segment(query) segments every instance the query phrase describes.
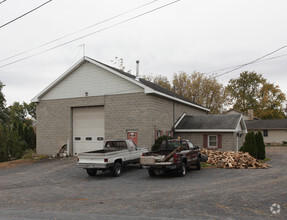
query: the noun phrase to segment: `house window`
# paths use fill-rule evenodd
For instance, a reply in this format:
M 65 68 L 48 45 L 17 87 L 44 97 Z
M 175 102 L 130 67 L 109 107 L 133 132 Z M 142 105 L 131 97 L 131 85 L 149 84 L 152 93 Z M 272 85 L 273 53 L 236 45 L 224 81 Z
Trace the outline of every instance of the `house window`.
M 213 149 L 218 148 L 222 148 L 222 138 L 223 140 L 222 134 L 216 134 L 218 135 L 212 134 L 203 134 L 203 147 L 205 148 L 209 148 Z
M 217 135 L 209 135 L 208 138 L 208 147 L 213 148 L 217 148 L 218 144 L 217 146 Z
M 156 139 L 160 137 L 161 135 L 162 137 L 162 131 L 160 130 L 156 130 L 155 134 L 156 132 L 155 137 Z
M 264 137 L 268 137 L 268 130 L 263 130 L 263 133 Z

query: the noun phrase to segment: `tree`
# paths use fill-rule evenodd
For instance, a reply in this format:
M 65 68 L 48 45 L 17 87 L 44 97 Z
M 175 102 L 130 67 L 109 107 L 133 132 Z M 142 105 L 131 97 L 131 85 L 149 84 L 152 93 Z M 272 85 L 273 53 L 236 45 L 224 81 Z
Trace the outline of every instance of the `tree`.
M 171 90 L 172 88 L 172 87 L 169 81 L 166 76 L 163 76 L 159 75 L 155 77 L 154 76 L 153 82 L 168 90 Z
M 269 83 L 265 82 L 261 88 L 259 92 L 259 111 L 257 112 L 257 116 L 262 119 L 281 119 L 285 118 L 284 109 L 283 104 L 286 99 L 286 97 L 284 93 L 279 89 L 279 86 Z
M 205 76 L 203 73 L 195 72 L 191 74 L 188 74 L 184 72 L 180 72 L 179 74 L 174 74 L 173 83 L 175 90 L 175 92 L 193 101 L 210 109 L 211 113 L 220 113 L 223 109 L 223 108 L 228 102 L 227 98 L 227 94 L 223 85 L 218 82 L 217 79 L 211 76 Z
M 279 88 L 279 86 L 270 83 L 260 74 L 253 72 L 245 71 L 241 73 L 239 78 L 233 79 L 230 80 L 226 88 L 229 95 L 231 99 L 233 104 L 233 108 L 239 110 L 246 113 L 249 109 L 253 109 L 254 115 L 263 119 L 271 119 L 284 118 L 284 113 L 283 104 L 286 99 L 285 95 Z
M 265 150 L 265 146 L 263 136 L 261 132 L 260 131 L 256 133 L 255 136 L 255 141 L 258 153 L 257 156 L 258 159 L 264 160 L 266 155 Z
M 111 60 L 112 64 L 119 69 L 123 71 L 125 71 L 124 61 L 123 58 L 114 57 L 116 58 L 113 60 Z M 131 70 L 127 70 L 126 72 L 131 73 Z
M 5 85 L 0 81 L 0 122 L 1 124 L 5 124 L 6 123 L 8 118 L 6 106 L 6 100 L 4 95 L 2 91 L 2 90 Z
M 266 81 L 262 76 L 261 74 L 256 74 L 258 73 L 245 71 L 241 73 L 239 78 L 233 79 L 230 80 L 226 88 L 232 100 L 233 104 L 233 108 L 239 110 L 243 112 L 247 112 L 249 108 L 250 109 L 253 109 L 254 113 L 258 112 L 259 104 L 259 103 L 257 99 L 259 90 L 260 90 L 260 85 L 262 85 L 262 83 Z
M 36 118 L 35 109 L 36 105 L 33 103 L 28 104 L 24 102 L 21 104 L 18 102 L 14 102 L 13 105 L 9 106 L 8 108 L 8 112 L 11 125 L 13 131 L 17 131 L 18 135 L 22 141 L 26 142 L 26 149 L 23 148 L 23 150 L 30 149 L 35 149 L 36 145 L 36 134 L 34 128 L 35 116 Z
M 191 88 L 191 80 L 190 75 L 185 72 L 182 71 L 177 74 L 174 74 L 173 79 L 174 92 L 193 101 L 192 99 Z
M 24 102 L 23 103 L 24 107 L 29 115 L 30 115 L 33 120 L 36 120 L 36 103 L 30 102 L 32 103 L 28 104 Z
M 255 135 L 253 131 L 252 132 L 248 132 L 245 137 L 245 141 L 243 145 L 240 149 L 240 151 L 247 152 L 252 156 L 252 157 L 257 158 L 258 151 L 255 143 Z
M 172 86 L 169 81 L 167 77 L 165 76 L 158 75 L 154 77 L 155 76 L 149 75 L 144 75 L 143 78 L 144 79 L 148 81 L 152 82 L 168 90 L 172 90 Z

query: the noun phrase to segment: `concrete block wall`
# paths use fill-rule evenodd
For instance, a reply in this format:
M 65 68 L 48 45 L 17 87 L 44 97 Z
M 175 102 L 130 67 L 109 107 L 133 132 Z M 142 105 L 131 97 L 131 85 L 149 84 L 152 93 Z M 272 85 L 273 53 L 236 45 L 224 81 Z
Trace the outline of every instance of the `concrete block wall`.
M 148 95 L 151 96 L 151 97 L 152 102 L 151 107 L 151 113 L 153 118 L 151 122 L 151 123 L 153 127 L 153 131 L 157 130 L 161 130 L 165 133 L 167 131 L 171 131 L 175 122 L 185 113 L 189 115 L 198 114 L 206 114 L 206 112 L 198 109 L 191 106 L 187 105 L 167 99 L 158 96 L 152 95 Z M 154 141 L 154 137 L 151 144 L 153 145 Z M 153 133 L 153 137 L 155 136 Z
M 61 146 L 69 141 L 72 148 L 72 107 L 100 106 L 104 106 L 104 97 L 84 97 L 86 98 L 64 99 L 52 100 L 48 100 L 42 101 L 37 104 L 36 110 L 37 118 L 36 131 L 37 153 L 42 154 L 47 154 L 52 155 L 56 154 L 60 150 Z
M 152 129 L 152 125 L 151 102 L 150 97 L 142 93 L 134 93 L 132 94 L 107 96 L 105 104 L 105 138 L 108 139 L 115 138 L 126 139 L 126 131 L 129 130 L 138 131 L 138 145 L 141 147 L 150 147 L 151 141 L 151 137 L 153 134 Z
M 100 106 L 104 106 L 105 116 L 105 139 L 126 139 L 126 130 L 133 130 L 138 132 L 138 146 L 151 148 L 154 142 L 155 134 L 155 130 L 167 131 L 171 131 L 173 124 L 183 113 L 192 114 L 205 114 L 205 111 L 199 111 L 192 107 L 150 94 L 146 94 L 140 93 L 101 96 L 51 100 L 44 100 L 39 102 L 37 106 L 37 152 L 41 154 L 56 154 L 64 143 L 70 142 L 70 148 L 72 151 L 72 108 L 77 107 Z

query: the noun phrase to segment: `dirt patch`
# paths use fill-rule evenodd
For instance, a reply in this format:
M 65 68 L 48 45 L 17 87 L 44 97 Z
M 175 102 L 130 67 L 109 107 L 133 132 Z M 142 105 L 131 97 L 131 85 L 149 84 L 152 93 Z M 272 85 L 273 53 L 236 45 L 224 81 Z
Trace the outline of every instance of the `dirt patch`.
M 27 165 L 34 163 L 36 161 L 31 160 L 27 160 L 19 159 L 20 160 L 9 161 L 0 163 L 0 169 L 10 169 L 18 166 Z

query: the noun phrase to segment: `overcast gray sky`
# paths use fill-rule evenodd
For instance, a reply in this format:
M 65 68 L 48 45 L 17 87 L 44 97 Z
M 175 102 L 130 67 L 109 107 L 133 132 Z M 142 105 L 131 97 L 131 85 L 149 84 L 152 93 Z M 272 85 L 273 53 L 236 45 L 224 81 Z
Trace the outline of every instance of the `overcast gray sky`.
M 134 73 L 136 59 L 140 60 L 140 74 L 166 75 L 170 80 L 175 72 L 184 71 L 190 73 L 197 71 L 209 73 L 224 68 L 231 67 L 250 62 L 283 46 L 287 46 L 287 0 L 182 0 L 153 12 L 49 51 L 6 66 L 5 65 L 83 36 L 103 29 L 174 1 L 172 0 L 160 0 L 156 1 L 148 0 L 107 0 L 103 1 L 95 0 L 54 0 L 35 11 L 5 26 L 0 29 L 0 80 L 6 85 L 3 91 L 9 106 L 15 101 L 29 101 L 83 56 L 83 49 L 80 45 L 85 44 L 85 55 L 108 64 L 117 56 L 124 59 L 124 65 Z M 237 77 L 243 70 L 254 71 L 262 74 L 267 80 L 280 86 L 282 92 L 287 93 L 287 47 L 265 58 L 281 57 L 274 59 L 264 60 L 224 75 L 217 79 L 226 86 L 229 79 Z M 48 0 L 8 0 L 0 4 L 0 26 L 12 20 L 22 14 L 42 4 Z M 3 61 L 2 60 L 28 50 L 107 19 L 147 3 L 151 3 L 146 6 L 53 43 L 13 58 Z M 227 71 L 217 71 L 218 75 Z

